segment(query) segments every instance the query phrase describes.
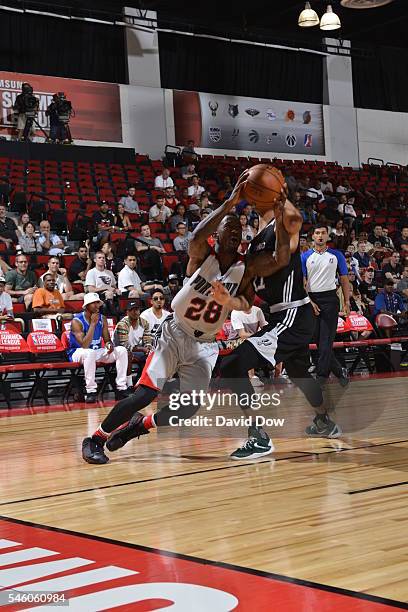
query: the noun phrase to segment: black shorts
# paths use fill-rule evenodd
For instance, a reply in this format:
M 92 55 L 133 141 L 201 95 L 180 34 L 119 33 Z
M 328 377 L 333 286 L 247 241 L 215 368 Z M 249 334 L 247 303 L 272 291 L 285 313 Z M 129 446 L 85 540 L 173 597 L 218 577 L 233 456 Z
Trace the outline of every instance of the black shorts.
M 309 345 L 312 341 L 314 335 L 315 321 L 312 305 L 309 303 L 299 307 L 286 310 L 272 314 L 269 319 L 269 324 L 257 333 L 249 338 L 247 340 L 262 358 L 274 366 L 277 363 L 283 362 L 284 363 L 292 357 L 304 357 L 309 354 Z

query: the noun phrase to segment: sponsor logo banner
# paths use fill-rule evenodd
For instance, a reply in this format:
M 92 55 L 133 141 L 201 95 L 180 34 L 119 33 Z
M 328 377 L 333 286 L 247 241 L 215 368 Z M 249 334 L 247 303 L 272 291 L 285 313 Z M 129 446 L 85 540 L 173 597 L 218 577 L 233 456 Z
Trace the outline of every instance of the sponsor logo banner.
M 122 142 L 121 112 L 120 105 L 120 93 L 119 86 L 115 84 L 55 77 L 6 72 L 0 71 L 0 135 L 15 134 L 15 122 L 13 108 L 16 96 L 21 93 L 21 86 L 24 81 L 31 84 L 34 90 L 34 94 L 39 100 L 39 112 L 37 118 L 39 125 L 48 132 L 49 128 L 49 120 L 45 112 L 52 99 L 53 94 L 62 91 L 72 103 L 76 115 L 71 118 L 70 127 L 74 140 L 80 140 L 114 142 Z M 42 132 L 37 128 L 36 135 L 43 137 Z

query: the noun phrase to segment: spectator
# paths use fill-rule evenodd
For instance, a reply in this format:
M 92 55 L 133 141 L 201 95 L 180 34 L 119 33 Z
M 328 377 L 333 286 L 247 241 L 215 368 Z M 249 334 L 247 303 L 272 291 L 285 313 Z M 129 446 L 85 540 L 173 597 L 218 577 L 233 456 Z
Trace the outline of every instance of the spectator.
M 51 232 L 50 224 L 48 220 L 44 220 L 40 222 L 40 235 L 38 239 L 38 243 L 42 249 L 42 253 L 45 253 L 51 256 L 56 255 L 60 255 L 64 254 L 64 249 L 65 247 L 64 243 L 59 236 Z
M 123 267 L 123 260 L 117 256 L 116 251 L 116 244 L 108 241 L 102 245 L 101 250 L 105 257 L 105 266 L 107 270 L 109 270 L 116 276 Z
M 321 177 L 320 188 L 324 195 L 329 194 L 327 195 L 332 195 L 334 191 L 332 182 L 330 181 L 327 173 L 325 172 L 324 171 Z
M 357 214 L 352 204 L 344 193 L 340 198 L 339 204 L 337 210 L 340 215 L 343 219 L 345 223 L 347 223 L 349 227 L 356 221 Z
M 253 239 L 254 235 L 253 229 L 248 223 L 248 219 L 246 215 L 242 213 L 239 217 L 239 220 L 241 225 L 242 235 L 241 242 L 248 243 Z
M 152 292 L 152 306 L 141 313 L 141 319 L 148 323 L 148 332 L 153 336 L 163 322 L 170 314 L 170 312 L 164 309 L 165 301 L 165 297 L 163 291 L 157 289 Z
M 158 195 L 156 199 L 156 204 L 151 207 L 149 211 L 149 223 L 154 222 L 159 222 L 165 224 L 167 220 L 171 217 L 172 213 L 171 209 L 165 205 L 165 197 L 162 195 Z
M 171 304 L 172 299 L 173 299 L 180 289 L 180 283 L 177 274 L 169 274 L 168 279 L 168 285 L 163 288 L 163 292 L 167 303 Z
M 395 247 L 398 251 L 402 251 L 403 253 L 408 254 L 408 226 L 403 226 L 400 233 L 395 239 Z
M 381 314 L 386 314 L 391 316 L 397 321 L 399 328 L 406 323 L 407 308 L 401 296 L 394 291 L 394 284 L 393 280 L 387 279 L 384 285 L 384 290 L 376 296 L 374 307 L 374 316 Z
M 122 295 L 131 298 L 137 298 L 143 295 L 140 278 L 136 271 L 136 264 L 137 262 L 135 254 L 128 254 L 124 261 L 125 265 L 119 273 L 118 276 L 118 287 Z
M 309 187 L 307 191 L 306 192 L 306 196 L 311 199 L 315 200 L 319 203 L 322 203 L 325 199 L 322 191 L 321 188 L 320 180 L 316 179 L 313 184 L 313 187 Z
M 363 240 L 359 240 L 358 243 L 357 251 L 354 256 L 358 263 L 360 268 L 368 268 L 370 265 L 371 260 L 370 257 L 366 251 L 366 245 L 367 243 Z
M 0 204 L 0 243 L 4 243 L 6 246 L 6 248 L 11 248 L 14 243 L 15 245 L 18 241 L 17 230 L 15 222 L 10 218 L 6 216 L 7 210 L 5 204 Z
M 29 222 L 31 221 L 28 212 L 24 212 L 19 216 L 17 224 L 17 232 L 20 236 L 24 234 L 24 225 Z
M 256 214 L 255 216 L 253 216 L 249 223 L 252 229 L 254 236 L 256 236 L 259 230 L 259 218 Z
M 126 196 L 120 197 L 119 204 L 123 205 L 125 212 L 133 214 L 139 215 L 141 214 L 138 203 L 135 199 L 135 194 L 136 190 L 134 186 L 129 185 Z
M 403 299 L 405 304 L 408 306 L 408 265 L 405 265 L 402 274 L 401 279 L 398 281 L 397 286 L 397 291 L 401 296 Z
M 364 302 L 369 305 L 374 305 L 375 298 L 377 294 L 378 287 L 376 282 L 374 279 L 375 271 L 373 267 L 368 267 L 362 274 L 363 279 L 359 286 L 360 293 Z
M 400 256 L 398 252 L 393 252 L 389 260 L 389 262 L 383 265 L 382 270 L 385 276 L 385 278 L 393 280 L 395 284 L 401 277 L 402 273 L 402 266 L 400 263 Z
M 203 191 L 197 203 L 199 206 L 201 211 L 210 209 L 209 210 L 211 211 L 214 205 L 209 199 L 208 193 Z
M 296 178 L 291 171 L 290 167 L 285 167 L 284 172 L 284 178 L 288 188 L 290 194 L 292 194 L 296 191 L 298 184 L 298 182 Z
M 199 206 L 196 204 L 191 204 L 188 208 L 188 210 L 186 214 L 188 227 L 191 231 L 195 229 L 195 228 L 201 220 L 201 212 Z
M 116 380 L 117 392 L 117 399 L 122 399 L 130 394 L 127 390 L 126 379 L 128 362 L 127 351 L 123 346 L 114 347 L 111 341 L 106 318 L 99 312 L 102 304 L 98 294 L 91 292 L 84 297 L 83 312 L 75 316 L 72 321 L 69 339 L 70 347 L 68 351 L 69 359 L 74 362 L 83 363 L 86 387 L 85 403 L 95 403 L 97 396 L 97 386 L 95 378 L 96 363 L 115 363 L 117 372 Z M 106 347 L 102 348 L 102 338 Z
M 126 316 L 121 319 L 117 324 L 114 331 L 113 341 L 115 346 L 121 346 L 126 348 L 128 355 L 127 380 L 126 380 L 128 389 L 133 386 L 132 373 L 132 363 L 135 359 L 140 365 L 140 370 L 142 370 L 148 354 L 152 347 L 152 337 L 148 330 L 148 324 L 140 318 L 140 305 L 138 301 L 128 303 Z
M 352 243 L 355 247 L 357 251 L 358 247 L 358 242 L 361 241 L 365 243 L 365 250 L 368 254 L 369 253 L 374 250 L 374 245 L 370 242 L 368 240 L 368 235 L 366 231 L 363 231 L 359 233 L 358 237 L 359 238 L 352 241 Z M 352 231 L 351 229 L 350 234 Z
M 347 262 L 349 268 L 354 271 L 357 277 L 360 281 L 360 270 L 358 260 L 354 257 L 355 251 L 355 249 L 353 245 L 348 245 L 348 246 L 346 250 L 345 255 Z
M 175 196 L 175 192 L 173 187 L 168 187 L 164 190 L 165 200 L 165 205 L 173 211 L 174 211 L 179 203 L 179 201 Z
M 205 190 L 203 186 L 200 185 L 200 180 L 198 176 L 194 175 L 191 179 L 191 184 L 188 188 L 188 195 L 189 197 L 194 199 L 198 199 Z
M 196 153 L 194 149 L 194 140 L 189 140 L 188 139 L 187 144 L 182 150 L 182 154 L 183 156 L 185 155 L 189 156 L 196 155 Z
M 177 235 L 173 241 L 174 251 L 180 251 L 187 252 L 188 248 L 189 242 L 192 236 L 191 232 L 187 231 L 187 226 L 185 222 L 180 222 L 177 226 Z
M 104 300 L 111 300 L 120 293 L 116 286 L 116 281 L 112 272 L 106 268 L 106 260 L 105 255 L 101 250 L 95 253 L 95 267 L 89 270 L 85 279 L 85 288 L 88 293 L 96 293 L 100 296 L 102 296 Z
M 389 235 L 389 232 L 388 227 L 384 227 L 383 226 L 382 231 L 384 242 L 384 247 L 390 251 L 394 251 L 395 249 L 395 245 L 394 247 L 393 241 Z
M 385 241 L 383 235 L 383 229 L 381 225 L 377 224 L 376 226 L 375 224 L 373 231 L 368 237 L 368 239 L 371 243 L 380 242 L 382 247 L 386 246 L 385 245 Z
M 350 300 L 350 308 L 351 312 L 355 312 L 365 317 L 365 318 L 369 318 L 370 314 L 368 306 L 363 300 L 360 290 L 354 287 L 352 293 Z M 373 333 L 370 329 L 362 332 L 354 331 L 350 333 L 355 341 L 360 338 L 366 339 Z
M 168 187 L 173 187 L 174 183 L 170 175 L 170 171 L 166 168 L 162 169 L 162 173 L 155 178 L 155 189 L 162 190 L 163 190 Z
M 33 295 L 37 287 L 37 278 L 34 272 L 28 269 L 28 260 L 26 255 L 21 254 L 16 256 L 15 262 L 16 270 L 10 270 L 6 275 L 6 290 L 11 296 L 13 302 L 24 303 L 27 309 L 31 306 Z
M 181 173 L 182 177 L 185 181 L 190 179 L 198 173 L 196 173 L 195 164 L 191 163 L 181 169 Z
M 92 261 L 89 255 L 88 247 L 84 244 L 79 246 L 76 259 L 74 259 L 68 271 L 68 277 L 71 282 L 84 282 L 86 277 L 87 272 L 89 271 L 92 265 Z
M 170 223 L 171 231 L 175 232 L 178 224 L 178 223 L 187 221 L 186 214 L 186 209 L 184 205 L 179 203 L 176 207 L 175 211 L 170 220 Z
M 26 254 L 33 254 L 42 252 L 42 248 L 37 239 L 35 235 L 35 227 L 33 222 L 29 221 L 23 225 L 23 233 L 19 236 L 18 243 L 21 248 L 21 251 Z
M 108 233 L 114 229 L 115 222 L 114 213 L 110 210 L 108 202 L 102 200 L 99 204 L 99 211 L 94 212 L 92 219 L 93 224 L 97 229 L 99 239 L 103 237 L 108 235 Z
M 131 231 L 132 229 L 132 225 L 130 221 L 129 216 L 127 215 L 123 204 L 119 203 L 116 207 L 116 210 L 114 220 L 114 225 L 116 230 Z
M 32 302 L 32 307 L 35 313 L 42 316 L 57 315 L 65 312 L 64 305 L 64 300 L 61 292 L 57 289 L 55 280 L 52 274 L 46 273 L 44 276 L 44 286 L 39 288 L 34 292 Z
M 136 250 L 139 255 L 142 272 L 146 279 L 153 280 L 153 279 L 162 280 L 163 274 L 163 268 L 161 255 L 165 253 L 165 250 L 160 240 L 151 236 L 150 226 L 146 224 L 141 226 L 141 232 L 140 241 L 136 240 Z
M 5 317 L 10 318 L 14 318 L 13 309 L 13 305 L 11 297 L 5 290 L 6 286 L 6 279 L 2 276 L 0 276 L 0 319 Z
M 345 179 L 341 181 L 340 181 L 336 191 L 337 194 L 347 194 L 351 192 L 353 190 L 352 189 L 348 180 L 349 179 Z
M 60 267 L 60 262 L 59 257 L 53 256 L 48 259 L 48 271 L 41 276 L 38 281 L 38 287 L 43 288 L 45 281 L 45 277 L 49 275 L 53 278 L 56 289 L 62 294 L 63 300 L 78 299 L 83 299 L 83 295 L 73 297 L 75 296 L 65 268 Z
M 227 340 L 234 340 L 238 338 L 245 340 L 267 325 L 265 317 L 261 309 L 257 306 L 253 306 L 244 311 L 236 311 L 234 309 L 231 313 L 231 326 L 232 330 Z M 263 386 L 263 384 L 255 373 L 254 368 L 248 371 L 249 377 L 253 386 Z

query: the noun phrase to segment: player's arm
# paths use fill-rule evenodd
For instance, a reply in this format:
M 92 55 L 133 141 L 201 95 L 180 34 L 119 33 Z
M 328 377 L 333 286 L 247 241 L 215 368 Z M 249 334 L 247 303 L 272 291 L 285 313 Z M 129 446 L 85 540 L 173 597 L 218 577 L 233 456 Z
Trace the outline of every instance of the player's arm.
M 237 296 L 231 296 L 227 290 L 219 280 L 212 283 L 212 295 L 215 301 L 226 307 L 230 310 L 242 311 L 247 310 L 252 306 L 254 300 L 255 294 L 252 284 L 252 277 L 250 273 L 245 272 L 240 285 Z
M 239 178 L 229 198 L 219 208 L 214 211 L 205 219 L 200 222 L 195 229 L 190 240 L 188 253 L 189 259 L 186 272 L 187 276 L 191 276 L 201 264 L 208 255 L 210 249 L 207 240 L 217 229 L 225 215 L 229 214 L 233 207 L 240 202 L 242 198 L 241 193 L 244 184 L 248 176 L 248 171 L 244 171 Z

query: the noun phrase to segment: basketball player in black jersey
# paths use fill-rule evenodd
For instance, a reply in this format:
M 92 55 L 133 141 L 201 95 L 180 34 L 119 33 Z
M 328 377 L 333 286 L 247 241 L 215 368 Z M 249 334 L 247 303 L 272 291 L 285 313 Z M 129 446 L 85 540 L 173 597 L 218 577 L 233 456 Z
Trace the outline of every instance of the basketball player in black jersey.
M 282 222 L 290 238 L 290 256 L 289 263 L 285 268 L 276 270 L 273 263 L 276 240 L 276 222 L 274 209 L 264 214 L 262 220 L 263 227 L 250 244 L 248 260 L 256 270 L 256 260 L 262 256 L 263 270 L 265 269 L 265 256 L 270 255 L 271 267 L 267 275 L 256 277 L 253 281 L 253 288 L 257 296 L 269 305 L 269 324 L 253 336 L 247 339 L 228 356 L 221 363 L 221 377 L 227 379 L 235 379 L 234 391 L 249 396 L 254 392 L 248 376 L 248 371 L 253 368 L 260 368 L 268 364 L 276 365 L 282 361 L 290 379 L 300 388 L 315 411 L 316 415 L 311 425 L 305 430 L 309 436 L 336 438 L 341 434 L 340 428 L 330 419 L 325 408 L 321 388 L 308 371 L 310 366 L 309 344 L 312 340 L 315 324 L 312 306 L 304 288 L 299 245 L 299 232 L 302 226 L 302 216 L 287 198 L 282 210 L 275 214 L 282 215 Z M 248 439 L 243 446 L 232 453 L 231 457 L 237 459 L 255 458 L 273 452 L 273 445 L 267 433 L 260 427 L 251 426 L 248 431 Z M 221 287 L 217 285 L 216 298 L 220 303 L 227 298 Z

